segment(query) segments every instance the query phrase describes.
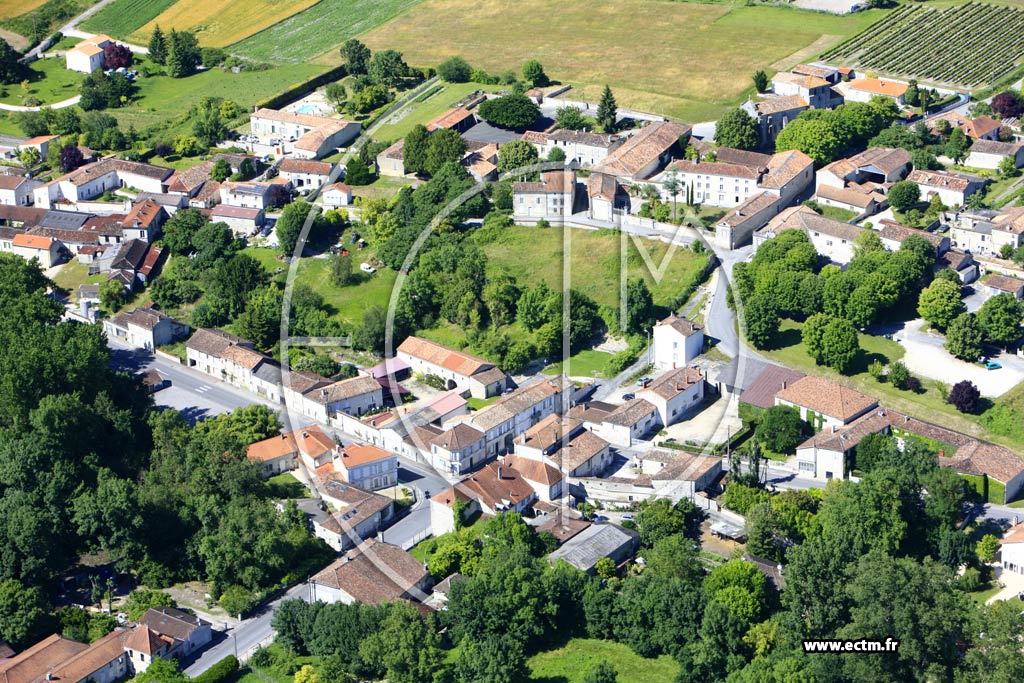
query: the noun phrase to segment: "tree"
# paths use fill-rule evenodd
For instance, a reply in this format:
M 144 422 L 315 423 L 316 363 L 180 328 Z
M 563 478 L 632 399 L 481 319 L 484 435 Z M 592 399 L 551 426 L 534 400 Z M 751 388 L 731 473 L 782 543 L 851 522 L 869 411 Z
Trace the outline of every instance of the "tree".
M 101 305 L 107 310 L 111 312 L 117 312 L 123 306 L 127 299 L 127 295 L 124 284 L 119 279 L 110 279 L 102 283 L 99 289 L 99 294 Z
M 499 173 L 503 173 L 534 164 L 539 163 L 539 156 L 536 147 L 530 143 L 524 140 L 515 140 L 502 146 L 499 151 L 498 168 Z
M 991 102 L 992 109 L 1002 118 L 1019 118 L 1024 112 L 1024 100 L 1018 92 L 1010 91 L 1005 91 L 994 96 Z
M 446 163 L 460 161 L 465 154 L 467 147 L 466 142 L 455 129 L 440 129 L 431 134 L 427 148 L 425 169 L 427 173 L 433 175 Z
M 962 163 L 965 159 L 970 146 L 970 142 L 962 129 L 958 127 L 952 130 L 946 143 L 944 149 L 946 156 L 950 157 L 957 164 Z
M 850 321 L 842 318 L 832 317 L 821 329 L 820 352 L 817 356 L 812 356 L 818 364 L 825 365 L 841 373 L 846 373 L 860 350 L 857 330 Z
M 588 121 L 580 108 L 570 105 L 558 107 L 556 111 L 556 121 L 560 128 L 571 130 L 581 130 L 587 127 Z
M 981 356 L 982 348 L 983 333 L 975 313 L 963 313 L 952 321 L 946 331 L 946 340 L 944 346 L 954 357 L 970 362 L 974 362 Z
M 894 361 L 889 367 L 887 374 L 888 379 L 891 384 L 898 388 L 904 388 L 911 375 L 909 370 L 902 361 Z
M 350 255 L 344 255 L 339 253 L 330 257 L 331 275 L 331 280 L 334 285 L 341 287 L 345 286 L 351 282 L 353 278 L 353 273 L 352 260 Z
M 18 579 L 10 578 L 0 582 L 0 640 L 6 641 L 20 650 L 22 646 L 27 646 L 31 637 L 37 633 L 46 614 L 45 601 L 41 591 L 36 586 L 25 586 Z
M 980 391 L 974 383 L 968 380 L 962 380 L 953 385 L 947 398 L 947 402 L 955 406 L 958 411 L 965 413 L 973 413 L 976 411 L 980 397 Z
M 920 187 L 914 181 L 901 181 L 894 184 L 890 189 L 888 193 L 888 198 L 890 206 L 899 211 L 905 211 L 914 207 L 920 202 Z
M 977 542 L 976 552 L 979 559 L 986 564 L 992 563 L 1001 546 L 1000 539 L 992 534 L 986 534 Z
M 617 683 L 618 679 L 618 675 L 616 669 L 611 663 L 606 660 L 601 660 L 593 665 L 586 673 L 583 678 L 583 683 Z
M 757 293 L 744 302 L 743 313 L 743 321 L 747 338 L 756 348 L 764 349 L 772 342 L 779 329 L 780 321 L 777 307 L 769 295 Z
M 137 588 L 130 593 L 123 607 L 123 611 L 127 614 L 130 621 L 137 621 L 148 609 L 156 607 L 178 607 L 171 595 L 162 591 L 144 588 Z
M 564 162 L 566 159 L 566 155 L 564 150 L 560 147 L 552 147 L 547 156 L 547 161 L 552 162 Z
M 129 68 L 132 64 L 132 53 L 127 46 L 111 42 L 104 49 L 104 68 L 109 69 Z
M 767 450 L 781 454 L 790 454 L 795 452 L 796 447 L 802 441 L 807 429 L 807 424 L 801 419 L 798 411 L 791 407 L 779 405 L 771 407 L 762 413 L 755 431 L 755 437 Z
M 934 280 L 931 285 L 922 291 L 920 295 L 917 310 L 921 317 L 941 330 L 945 330 L 955 319 L 966 311 L 966 307 L 961 298 L 960 286 L 947 280 Z
M 64 146 L 60 149 L 59 162 L 60 169 L 64 173 L 68 173 L 82 166 L 85 162 L 83 154 L 77 145 L 69 144 Z
M 427 165 L 427 151 L 429 147 L 431 134 L 422 124 L 416 124 L 406 136 L 403 147 L 403 164 L 406 172 L 415 173 L 425 173 Z
M 25 70 L 23 66 L 19 61 L 19 54 L 4 40 L 0 39 L 0 84 L 7 85 L 18 83 L 24 78 Z
M 453 56 L 437 66 L 437 74 L 443 81 L 451 83 L 464 83 L 471 80 L 472 68 L 466 60 L 458 56 Z
M 342 46 L 340 50 L 341 54 L 345 61 L 347 70 L 350 75 L 362 75 L 367 73 L 371 57 L 371 50 L 358 40 L 353 38 L 346 41 Z
M 220 114 L 219 103 L 213 100 L 207 100 L 199 105 L 193 114 L 193 133 L 207 147 L 213 146 L 228 136 L 229 131 Z
M 753 83 L 758 93 L 763 93 L 767 91 L 769 83 L 768 77 L 764 70 L 760 69 L 755 71 L 752 77 Z
M 174 78 L 179 78 L 191 75 L 201 63 L 201 53 L 196 35 L 189 31 L 180 31 L 172 30 L 169 37 L 166 63 L 168 75 Z
M 153 657 L 145 671 L 138 674 L 132 680 L 136 683 L 184 683 L 188 680 L 185 676 L 178 668 L 177 660 L 173 659 L 166 659 L 162 657 Z
M 488 635 L 481 639 L 465 639 L 460 644 L 459 655 L 455 663 L 456 679 L 462 683 L 520 683 L 529 679 L 529 673 L 522 643 L 517 639 L 507 635 Z
M 674 505 L 667 497 L 641 502 L 634 521 L 643 548 L 652 548 L 664 539 L 681 534 L 692 534 L 698 529 L 703 515 L 692 502 L 685 499 Z
M 313 207 L 312 205 L 306 202 L 294 202 L 285 206 L 276 224 L 276 233 L 282 253 L 291 256 L 295 250 L 298 239 L 303 226 Z
M 635 278 L 628 281 L 626 291 L 626 332 L 632 334 L 638 334 L 652 325 L 655 318 L 655 309 L 652 295 L 645 280 L 641 278 Z
M 540 110 L 534 102 L 524 95 L 513 93 L 505 96 L 487 100 L 480 104 L 478 108 L 479 115 L 490 123 L 503 128 L 520 129 L 530 126 L 540 117 Z
M 540 62 L 535 59 L 530 59 L 523 64 L 522 71 L 524 79 L 536 88 L 547 86 L 550 82 Z
M 374 83 L 390 88 L 395 87 L 399 80 L 405 76 L 408 71 L 408 67 L 404 61 L 401 53 L 391 49 L 379 51 L 373 54 L 369 61 L 368 74 Z
M 167 41 L 165 35 L 158 25 L 156 25 L 148 43 L 149 57 L 154 63 L 161 65 L 165 65 L 168 55 L 168 50 Z
M 215 182 L 222 182 L 228 179 L 232 174 L 232 170 L 230 164 L 223 158 L 219 158 L 214 164 L 210 172 L 210 179 Z
M 776 152 L 794 149 L 800 150 L 812 158 L 819 167 L 837 159 L 846 142 L 847 134 L 842 128 L 840 123 L 832 118 L 805 118 L 801 115 L 782 130 L 776 138 Z
M 1000 161 L 998 169 L 1000 177 L 1005 178 L 1012 178 L 1021 174 L 1020 170 L 1017 166 L 1015 158 L 1012 156 L 1007 156 Z
M 305 664 L 294 674 L 293 679 L 294 683 L 318 683 L 318 677 L 315 668 L 311 665 Z
M 1004 293 L 991 297 L 985 301 L 977 315 L 979 326 L 987 339 L 998 345 L 1007 346 L 1019 340 L 1021 336 L 1020 326 L 1024 312 L 1020 302 L 1013 294 Z
M 39 149 L 35 147 L 23 147 L 18 153 L 18 158 L 23 168 L 30 169 L 36 166 L 41 160 Z
M 364 163 L 358 156 L 354 156 L 346 163 L 345 172 L 345 182 L 350 185 L 355 186 L 364 186 L 373 182 L 374 176 L 372 171 L 368 164 Z
M 359 349 L 373 351 L 382 351 L 384 346 L 386 331 L 386 314 L 383 308 L 379 306 L 373 306 L 363 312 L 361 323 L 354 331 L 352 337 L 353 345 Z
M 756 121 L 742 109 L 736 108 L 726 113 L 718 120 L 715 130 L 715 141 L 718 145 L 728 147 L 746 150 L 751 150 L 757 148 L 759 142 Z
M 609 133 L 615 132 L 617 125 L 617 105 L 613 94 L 609 86 L 605 84 L 599 103 L 596 116 L 598 123 L 604 132 Z

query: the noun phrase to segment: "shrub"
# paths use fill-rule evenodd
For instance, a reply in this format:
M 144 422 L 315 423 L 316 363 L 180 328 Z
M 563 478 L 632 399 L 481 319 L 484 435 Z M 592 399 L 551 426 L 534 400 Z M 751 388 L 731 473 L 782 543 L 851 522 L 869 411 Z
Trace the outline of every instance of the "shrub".
M 237 659 L 234 655 L 230 655 L 225 658 L 217 662 L 204 672 L 192 680 L 198 683 L 221 683 L 226 680 L 239 669 L 239 663 Z
M 904 388 L 911 375 L 908 369 L 904 363 L 900 361 L 896 361 L 890 365 L 887 376 L 891 384 L 899 388 Z
M 980 398 L 980 391 L 974 383 L 968 380 L 961 380 L 952 387 L 947 398 L 948 403 L 954 405 L 958 411 L 965 413 L 973 413 L 977 410 L 978 402 Z

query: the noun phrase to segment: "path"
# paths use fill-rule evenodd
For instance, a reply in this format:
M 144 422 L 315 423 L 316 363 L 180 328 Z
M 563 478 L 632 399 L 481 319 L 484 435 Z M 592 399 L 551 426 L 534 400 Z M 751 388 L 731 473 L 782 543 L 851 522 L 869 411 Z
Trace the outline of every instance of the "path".
M 0 110 L 16 112 L 31 112 L 40 111 L 44 106 L 53 109 L 59 109 L 69 107 L 78 104 L 82 95 L 76 95 L 72 97 L 55 103 L 38 106 L 25 106 L 0 103 Z

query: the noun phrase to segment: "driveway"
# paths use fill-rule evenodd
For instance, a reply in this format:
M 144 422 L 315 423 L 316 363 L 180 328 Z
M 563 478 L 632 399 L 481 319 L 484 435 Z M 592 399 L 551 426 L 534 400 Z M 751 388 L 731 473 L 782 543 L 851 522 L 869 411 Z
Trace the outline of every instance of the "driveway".
M 903 361 L 912 373 L 949 384 L 965 379 L 972 381 L 984 396 L 999 397 L 1024 380 L 1024 360 L 1005 352 L 990 358 L 1004 365 L 999 370 L 987 370 L 979 364 L 965 362 L 952 357 L 943 347 L 945 338 L 938 333 L 921 330 L 925 320 L 917 319 L 906 323 L 900 331 L 893 335 L 906 351 Z

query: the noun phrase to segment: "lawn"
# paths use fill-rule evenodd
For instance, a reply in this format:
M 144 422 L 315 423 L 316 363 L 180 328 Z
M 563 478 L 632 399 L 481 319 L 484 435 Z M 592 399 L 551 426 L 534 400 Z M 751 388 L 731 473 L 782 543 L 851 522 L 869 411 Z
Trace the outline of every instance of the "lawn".
M 77 302 L 77 290 L 80 284 L 100 284 L 106 280 L 106 275 L 102 274 L 93 275 L 93 276 L 88 275 L 88 266 L 78 262 L 77 258 L 73 258 L 72 260 L 64 264 L 53 279 L 54 283 L 59 287 L 69 292 L 72 300 Z
M 991 440 L 1013 448 L 1024 448 L 1024 434 L 1019 430 L 1005 436 L 993 433 L 984 427 L 981 417 L 962 414 L 944 400 L 941 386 L 935 381 L 922 379 L 923 388 L 920 394 L 899 389 L 888 383 L 875 380 L 867 372 L 867 365 L 875 359 L 885 364 L 901 359 L 905 351 L 898 343 L 879 337 L 863 334 L 859 335 L 862 352 L 856 360 L 852 375 L 844 376 L 826 367 L 816 365 L 807 353 L 800 337 L 801 324 L 783 319 L 776 345 L 772 348 L 757 352 L 780 364 L 810 374 L 826 377 L 856 389 L 877 399 L 888 408 L 977 437 Z
M 566 368 L 566 374 L 575 377 L 593 377 L 604 378 L 607 365 L 612 358 L 612 354 L 591 349 L 584 349 L 571 356 L 568 360 L 568 364 Z M 556 375 L 562 372 L 563 362 L 559 361 L 545 367 L 542 372 L 549 375 Z
M 177 0 L 129 36 L 132 41 L 146 43 L 157 24 L 165 31 L 172 29 L 188 29 L 196 32 L 202 47 L 223 47 L 242 40 L 278 23 L 316 4 L 316 0 Z M 141 3 L 146 0 L 134 0 Z
M 81 23 L 81 28 L 87 31 L 106 34 L 116 38 L 126 39 L 144 25 L 154 19 L 176 2 L 176 0 L 115 0 Z
M 317 4 L 282 21 L 278 21 L 265 30 L 233 45 L 230 52 L 259 61 L 278 63 L 307 63 L 311 58 L 330 51 L 329 61 L 335 64 L 340 63 L 340 57 L 334 50 L 346 40 L 371 30 L 397 16 L 417 4 L 421 0 L 375 0 L 371 3 L 364 0 L 321 0 Z M 238 2 L 248 10 L 250 5 Z
M 8 85 L 0 89 L 0 102 L 15 105 L 23 105 L 28 97 L 34 98 L 44 104 L 51 104 L 78 95 L 84 74 L 66 69 L 64 58 L 49 58 L 35 61 L 28 65 L 29 74 L 27 90 L 18 85 Z
M 604 660 L 613 664 L 618 671 L 618 683 L 650 683 L 675 680 L 680 666 L 672 657 L 665 655 L 652 659 L 640 657 L 624 644 L 603 640 L 575 638 L 569 641 L 564 647 L 539 653 L 528 660 L 532 680 L 538 683 L 582 683 L 586 675 L 597 662 Z
M 330 261 L 325 258 L 303 258 L 299 265 L 296 284 L 306 284 L 321 295 L 335 317 L 349 325 L 356 325 L 360 323 L 365 310 L 375 305 L 387 309 L 397 277 L 397 273 L 387 268 L 380 269 L 373 275 L 358 273 L 361 280 L 358 284 L 341 287 L 334 286 L 330 280 Z M 363 252 L 353 252 L 353 263 L 355 268 L 371 254 L 364 250 Z
M 290 473 L 285 472 L 269 478 L 265 482 L 265 486 L 268 496 L 277 499 L 297 499 L 310 497 L 310 493 L 308 489 Z
M 376 139 L 393 141 L 405 137 L 410 130 L 417 124 L 425 124 L 451 108 L 477 90 L 493 91 L 500 86 L 486 85 L 471 83 L 443 84 L 443 89 L 433 94 L 422 102 L 415 102 L 392 115 L 388 121 L 378 129 L 374 135 Z
M 505 270 L 515 275 L 521 283 L 532 285 L 543 279 L 550 287 L 561 289 L 563 280 L 563 230 L 556 228 L 547 229 L 524 226 L 513 226 L 504 230 L 496 240 L 482 246 L 488 258 L 488 275 Z M 621 234 L 614 231 L 570 230 L 571 249 L 570 272 L 572 285 L 595 300 L 600 305 L 619 306 L 619 277 L 621 261 Z M 628 243 L 628 272 L 631 277 L 643 276 L 651 290 L 656 305 L 664 306 L 681 291 L 682 285 L 703 263 L 704 258 L 686 249 L 677 248 L 672 253 L 663 276 L 657 283 L 630 237 Z M 644 240 L 643 244 L 657 268 L 671 248 L 660 241 Z
M 569 0 L 559 3 L 555 11 L 547 0 L 498 1 L 483 3 L 472 0 L 426 0 L 408 12 L 366 34 L 363 38 L 372 49 L 392 48 L 401 51 L 410 65 L 434 66 L 452 55 L 464 55 L 473 65 L 494 72 L 518 68 L 526 59 L 537 58 L 544 66 L 549 77 L 581 87 L 579 96 L 596 102 L 605 83 L 612 87 L 620 105 L 696 121 L 712 119 L 752 92 L 751 75 L 758 67 L 772 71 L 809 59 L 878 20 L 885 11 L 873 10 L 842 17 L 781 7 L 713 5 L 655 0 Z

